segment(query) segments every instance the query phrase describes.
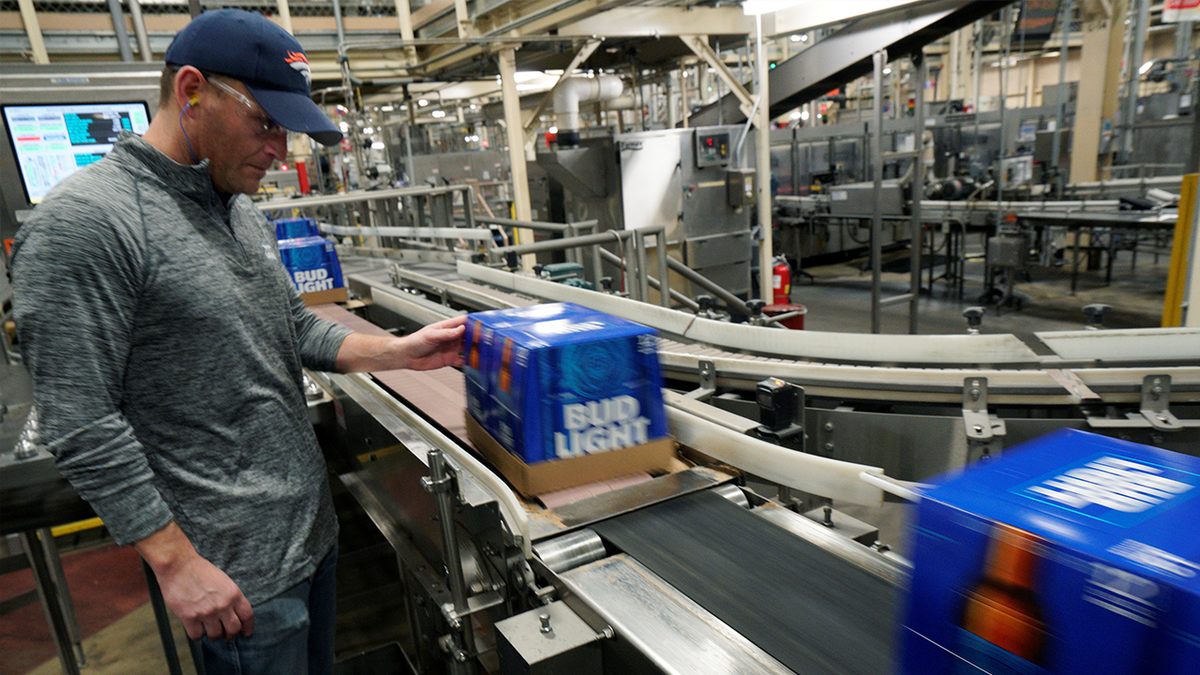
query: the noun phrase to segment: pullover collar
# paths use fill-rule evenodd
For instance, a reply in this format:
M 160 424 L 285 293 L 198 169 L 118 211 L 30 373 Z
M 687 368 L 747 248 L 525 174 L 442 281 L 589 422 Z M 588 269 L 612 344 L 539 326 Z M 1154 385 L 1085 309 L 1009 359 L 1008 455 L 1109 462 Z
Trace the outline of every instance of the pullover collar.
M 152 146 L 141 137 L 129 131 L 123 131 L 114 145 L 109 157 L 134 171 L 145 175 L 161 183 L 174 193 L 194 200 L 209 209 L 214 205 L 220 205 L 220 211 L 227 211 L 232 206 L 231 199 L 229 205 L 216 191 L 208 172 L 209 160 L 205 159 L 195 165 L 184 165 L 176 162 Z

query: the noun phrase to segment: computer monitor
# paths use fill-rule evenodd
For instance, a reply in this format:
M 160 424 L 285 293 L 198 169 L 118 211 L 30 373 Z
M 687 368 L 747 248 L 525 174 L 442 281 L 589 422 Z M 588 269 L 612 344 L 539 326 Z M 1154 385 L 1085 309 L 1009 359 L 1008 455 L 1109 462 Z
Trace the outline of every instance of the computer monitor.
M 142 135 L 148 130 L 150 121 L 149 108 L 144 101 L 108 103 L 78 103 L 31 105 L 1 105 L 9 143 L 14 153 L 27 200 L 31 204 L 38 204 L 56 184 L 79 169 L 100 159 L 110 151 L 121 131 L 129 130 Z

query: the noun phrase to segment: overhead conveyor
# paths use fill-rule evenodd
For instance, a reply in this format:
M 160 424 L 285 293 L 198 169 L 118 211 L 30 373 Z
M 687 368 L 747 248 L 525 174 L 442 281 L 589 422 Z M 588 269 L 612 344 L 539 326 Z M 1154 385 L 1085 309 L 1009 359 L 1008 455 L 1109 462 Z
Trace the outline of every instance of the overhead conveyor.
M 933 0 L 924 2 L 899 3 L 894 7 L 854 19 L 810 48 L 777 64 L 768 74 L 768 88 L 770 96 L 769 118 L 775 118 L 803 104 L 870 73 L 872 69 L 872 54 L 882 49 L 894 57 L 902 57 L 920 50 L 922 46 L 935 41 L 1010 4 L 1009 0 Z M 735 95 L 728 95 L 692 114 L 688 122 L 693 126 L 740 123 L 747 119 Z

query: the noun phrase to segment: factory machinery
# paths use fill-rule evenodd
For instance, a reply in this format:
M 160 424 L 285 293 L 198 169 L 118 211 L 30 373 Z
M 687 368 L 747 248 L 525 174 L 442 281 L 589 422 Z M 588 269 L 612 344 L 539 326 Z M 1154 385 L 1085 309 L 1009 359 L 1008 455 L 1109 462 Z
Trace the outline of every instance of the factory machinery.
M 464 312 L 568 300 L 657 328 L 670 428 L 679 452 L 669 468 L 644 480 L 559 499 L 523 497 L 473 452 L 465 428 L 462 374 L 450 369 L 425 373 L 309 374 L 311 416 L 332 466 L 396 553 L 403 582 L 404 658 L 420 673 L 799 673 L 872 674 L 894 672 L 901 600 L 911 565 L 891 547 L 902 544 L 905 511 L 927 481 L 1064 426 L 1080 429 L 1200 455 L 1200 329 L 1082 330 L 1016 334 L 886 335 L 783 330 L 752 299 L 751 186 L 755 137 L 728 117 L 702 127 L 583 138 L 539 155 L 536 164 L 546 184 L 545 209 L 566 224 L 479 217 L 469 206 L 478 200 L 470 184 L 374 191 L 260 203 L 270 216 L 313 215 L 338 246 L 347 282 L 362 314 L 324 305 L 317 312 L 362 331 L 406 330 Z M 1025 115 L 964 117 L 949 113 L 846 126 L 778 131 L 771 138 L 780 250 L 794 259 L 857 249 L 866 219 L 896 225 L 888 240 L 877 226 L 875 243 L 916 241 L 909 226 L 936 223 L 995 236 L 988 252 L 1023 264 L 1031 234 L 1060 214 L 1096 210 L 1111 213 L 1120 203 L 1110 184 L 1035 195 L 1032 155 L 1041 151 L 1052 109 L 1036 113 L 1031 153 L 1018 152 L 1012 141 L 1025 134 Z M 25 456 L 0 452 L 7 524 L 39 522 L 58 507 L 41 486 L 65 495 L 46 450 L 31 446 Z M 1169 221 L 1170 197 L 1155 200 L 1146 189 L 1178 186 L 1177 179 L 1133 184 L 1147 220 Z M 910 169 L 924 155 L 928 126 L 937 181 Z M 986 202 L 981 196 L 995 163 L 1005 189 Z M 17 197 L 6 192 L 5 233 L 15 229 Z M 1009 230 L 1000 231 L 1006 213 L 1021 212 Z M 5 441 L 21 432 L 9 414 Z
M 311 374 L 323 392 L 316 413 L 320 435 L 348 487 L 397 553 L 404 580 L 408 656 L 419 672 L 446 672 L 729 673 L 887 673 L 894 667 L 899 606 L 910 565 L 889 546 L 900 542 L 903 528 L 864 521 L 903 518 L 904 502 L 920 499 L 921 483 L 1058 428 L 1073 427 L 1194 454 L 1200 450 L 1200 332 L 1195 329 L 1087 330 L 1016 335 L 872 335 L 780 330 L 759 314 L 737 324 L 671 300 L 645 251 L 662 230 L 625 234 L 617 254 L 598 250 L 614 236 L 560 225 L 475 219 L 475 227 L 432 228 L 414 247 L 396 238 L 372 247 L 361 242 L 400 231 L 321 225 L 333 236 L 365 235 L 340 248 L 348 286 L 364 303 L 365 318 L 328 305 L 319 312 L 361 330 L 408 329 L 461 312 L 569 300 L 658 328 L 671 432 L 679 447 L 677 461 L 659 476 L 566 501 L 526 499 L 472 452 L 465 431 L 462 375 L 454 370 L 433 373 Z M 520 256 L 554 253 L 628 272 L 615 291 L 594 275 L 565 284 L 541 265 L 534 275 L 517 269 Z M 546 239 L 505 246 L 492 227 L 547 228 Z

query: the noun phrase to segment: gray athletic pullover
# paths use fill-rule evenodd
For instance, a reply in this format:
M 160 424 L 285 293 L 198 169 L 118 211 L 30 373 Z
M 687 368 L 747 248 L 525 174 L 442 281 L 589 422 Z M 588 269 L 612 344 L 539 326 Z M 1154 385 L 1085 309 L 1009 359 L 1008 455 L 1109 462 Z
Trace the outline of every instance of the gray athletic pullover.
M 98 513 L 118 544 L 128 544 L 156 532 L 174 518 L 200 554 L 230 575 L 253 605 L 269 598 L 309 576 L 334 543 L 337 529 L 323 458 L 308 418 L 302 387 L 302 367 L 332 371 L 341 342 L 350 331 L 319 318 L 305 308 L 280 263 L 274 233 L 248 197 L 238 195 L 227 203 L 215 192 L 206 165 L 179 165 L 127 131 L 105 159 L 69 177 L 53 190 L 17 233 L 12 267 L 15 316 L 25 361 L 33 377 L 42 433 L 62 473 Z

